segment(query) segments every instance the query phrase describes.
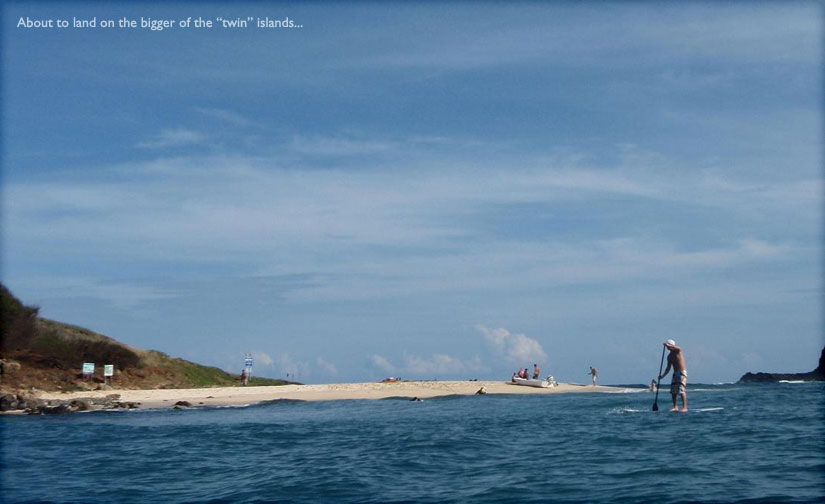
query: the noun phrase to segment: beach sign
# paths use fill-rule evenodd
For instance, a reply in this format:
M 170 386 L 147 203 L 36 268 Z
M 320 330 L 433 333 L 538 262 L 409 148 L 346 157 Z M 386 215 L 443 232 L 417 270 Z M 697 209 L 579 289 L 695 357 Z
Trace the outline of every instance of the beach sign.
M 104 365 L 104 377 L 112 377 L 114 373 L 114 365 L 110 364 L 106 365 Z
M 244 360 L 244 364 L 246 368 L 252 368 L 253 364 L 253 359 L 251 356 L 247 356 Z
M 88 363 L 84 362 L 83 365 L 82 369 L 82 373 L 84 377 L 93 375 L 95 366 L 94 363 Z

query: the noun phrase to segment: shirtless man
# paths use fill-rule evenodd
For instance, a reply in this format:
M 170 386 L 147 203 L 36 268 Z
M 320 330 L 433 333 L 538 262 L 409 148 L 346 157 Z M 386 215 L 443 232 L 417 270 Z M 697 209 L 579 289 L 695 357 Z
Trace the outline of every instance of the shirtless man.
M 589 374 L 591 375 L 593 387 L 597 385 L 597 381 L 598 373 L 595 367 L 590 366 L 590 369 Z
M 671 386 L 671 391 L 673 406 L 672 411 L 688 412 L 686 387 L 687 385 L 687 373 L 684 355 L 680 347 L 676 345 L 674 340 L 670 339 L 663 344 L 669 351 L 666 368 L 663 374 L 658 378 L 660 379 L 666 376 L 672 367 L 673 371 Z M 683 408 L 680 411 L 677 407 L 677 396 L 681 396 Z
M 533 376 L 532 377 L 535 381 L 535 379 L 539 379 L 540 373 L 540 369 L 537 364 L 534 364 Z

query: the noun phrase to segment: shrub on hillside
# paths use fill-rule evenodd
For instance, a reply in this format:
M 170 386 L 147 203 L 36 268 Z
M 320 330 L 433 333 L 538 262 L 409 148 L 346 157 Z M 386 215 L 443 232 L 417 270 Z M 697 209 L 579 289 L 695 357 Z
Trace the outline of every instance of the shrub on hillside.
M 27 349 L 37 333 L 36 324 L 39 308 L 26 306 L 16 299 L 4 285 L 0 284 L 0 329 L 2 333 L 0 337 L 0 354 L 5 355 L 12 352 Z
M 83 362 L 93 362 L 100 365 L 107 364 L 114 364 L 117 369 L 124 369 L 137 366 L 140 359 L 138 355 L 122 345 L 104 340 L 93 340 L 81 338 L 62 337 L 55 329 L 47 329 L 38 334 L 31 342 L 30 351 L 39 355 L 57 360 L 67 369 L 80 368 Z

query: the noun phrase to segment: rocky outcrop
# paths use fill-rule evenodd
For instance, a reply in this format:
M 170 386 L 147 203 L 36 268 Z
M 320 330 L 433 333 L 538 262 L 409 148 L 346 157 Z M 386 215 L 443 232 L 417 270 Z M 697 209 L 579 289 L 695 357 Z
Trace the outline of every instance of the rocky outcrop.
M 807 381 L 825 381 L 825 348 L 823 348 L 817 368 L 812 371 L 805 373 L 767 373 L 763 372 L 753 373 L 748 372 L 740 378 L 739 382 L 776 382 L 784 380 L 791 381 L 796 381 L 800 380 Z
M 12 394 L 4 394 L 0 399 L 0 411 L 9 411 L 13 410 L 18 409 L 18 401 L 17 396 Z
M 68 400 L 44 400 L 19 394 L 5 394 L 0 399 L 0 411 L 9 412 L 46 415 L 70 413 L 82 411 L 126 409 L 134 409 L 139 407 L 140 403 L 120 401 L 120 394 L 110 394 L 103 398 L 80 398 Z

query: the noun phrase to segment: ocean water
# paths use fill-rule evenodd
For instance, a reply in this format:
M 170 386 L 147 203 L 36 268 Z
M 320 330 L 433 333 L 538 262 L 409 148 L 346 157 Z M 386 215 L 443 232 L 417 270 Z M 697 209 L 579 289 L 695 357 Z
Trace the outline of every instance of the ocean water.
M 84 413 L 54 417 L 2 416 L 1 502 L 448 502 L 825 502 L 825 383 L 784 383 L 776 384 L 693 385 L 689 392 L 690 414 L 669 413 L 670 394 L 659 395 L 660 412 L 652 412 L 653 394 L 648 392 L 547 395 L 445 397 L 416 402 L 400 399 L 315 402 L 278 401 L 246 407 L 187 410 L 149 410 Z

